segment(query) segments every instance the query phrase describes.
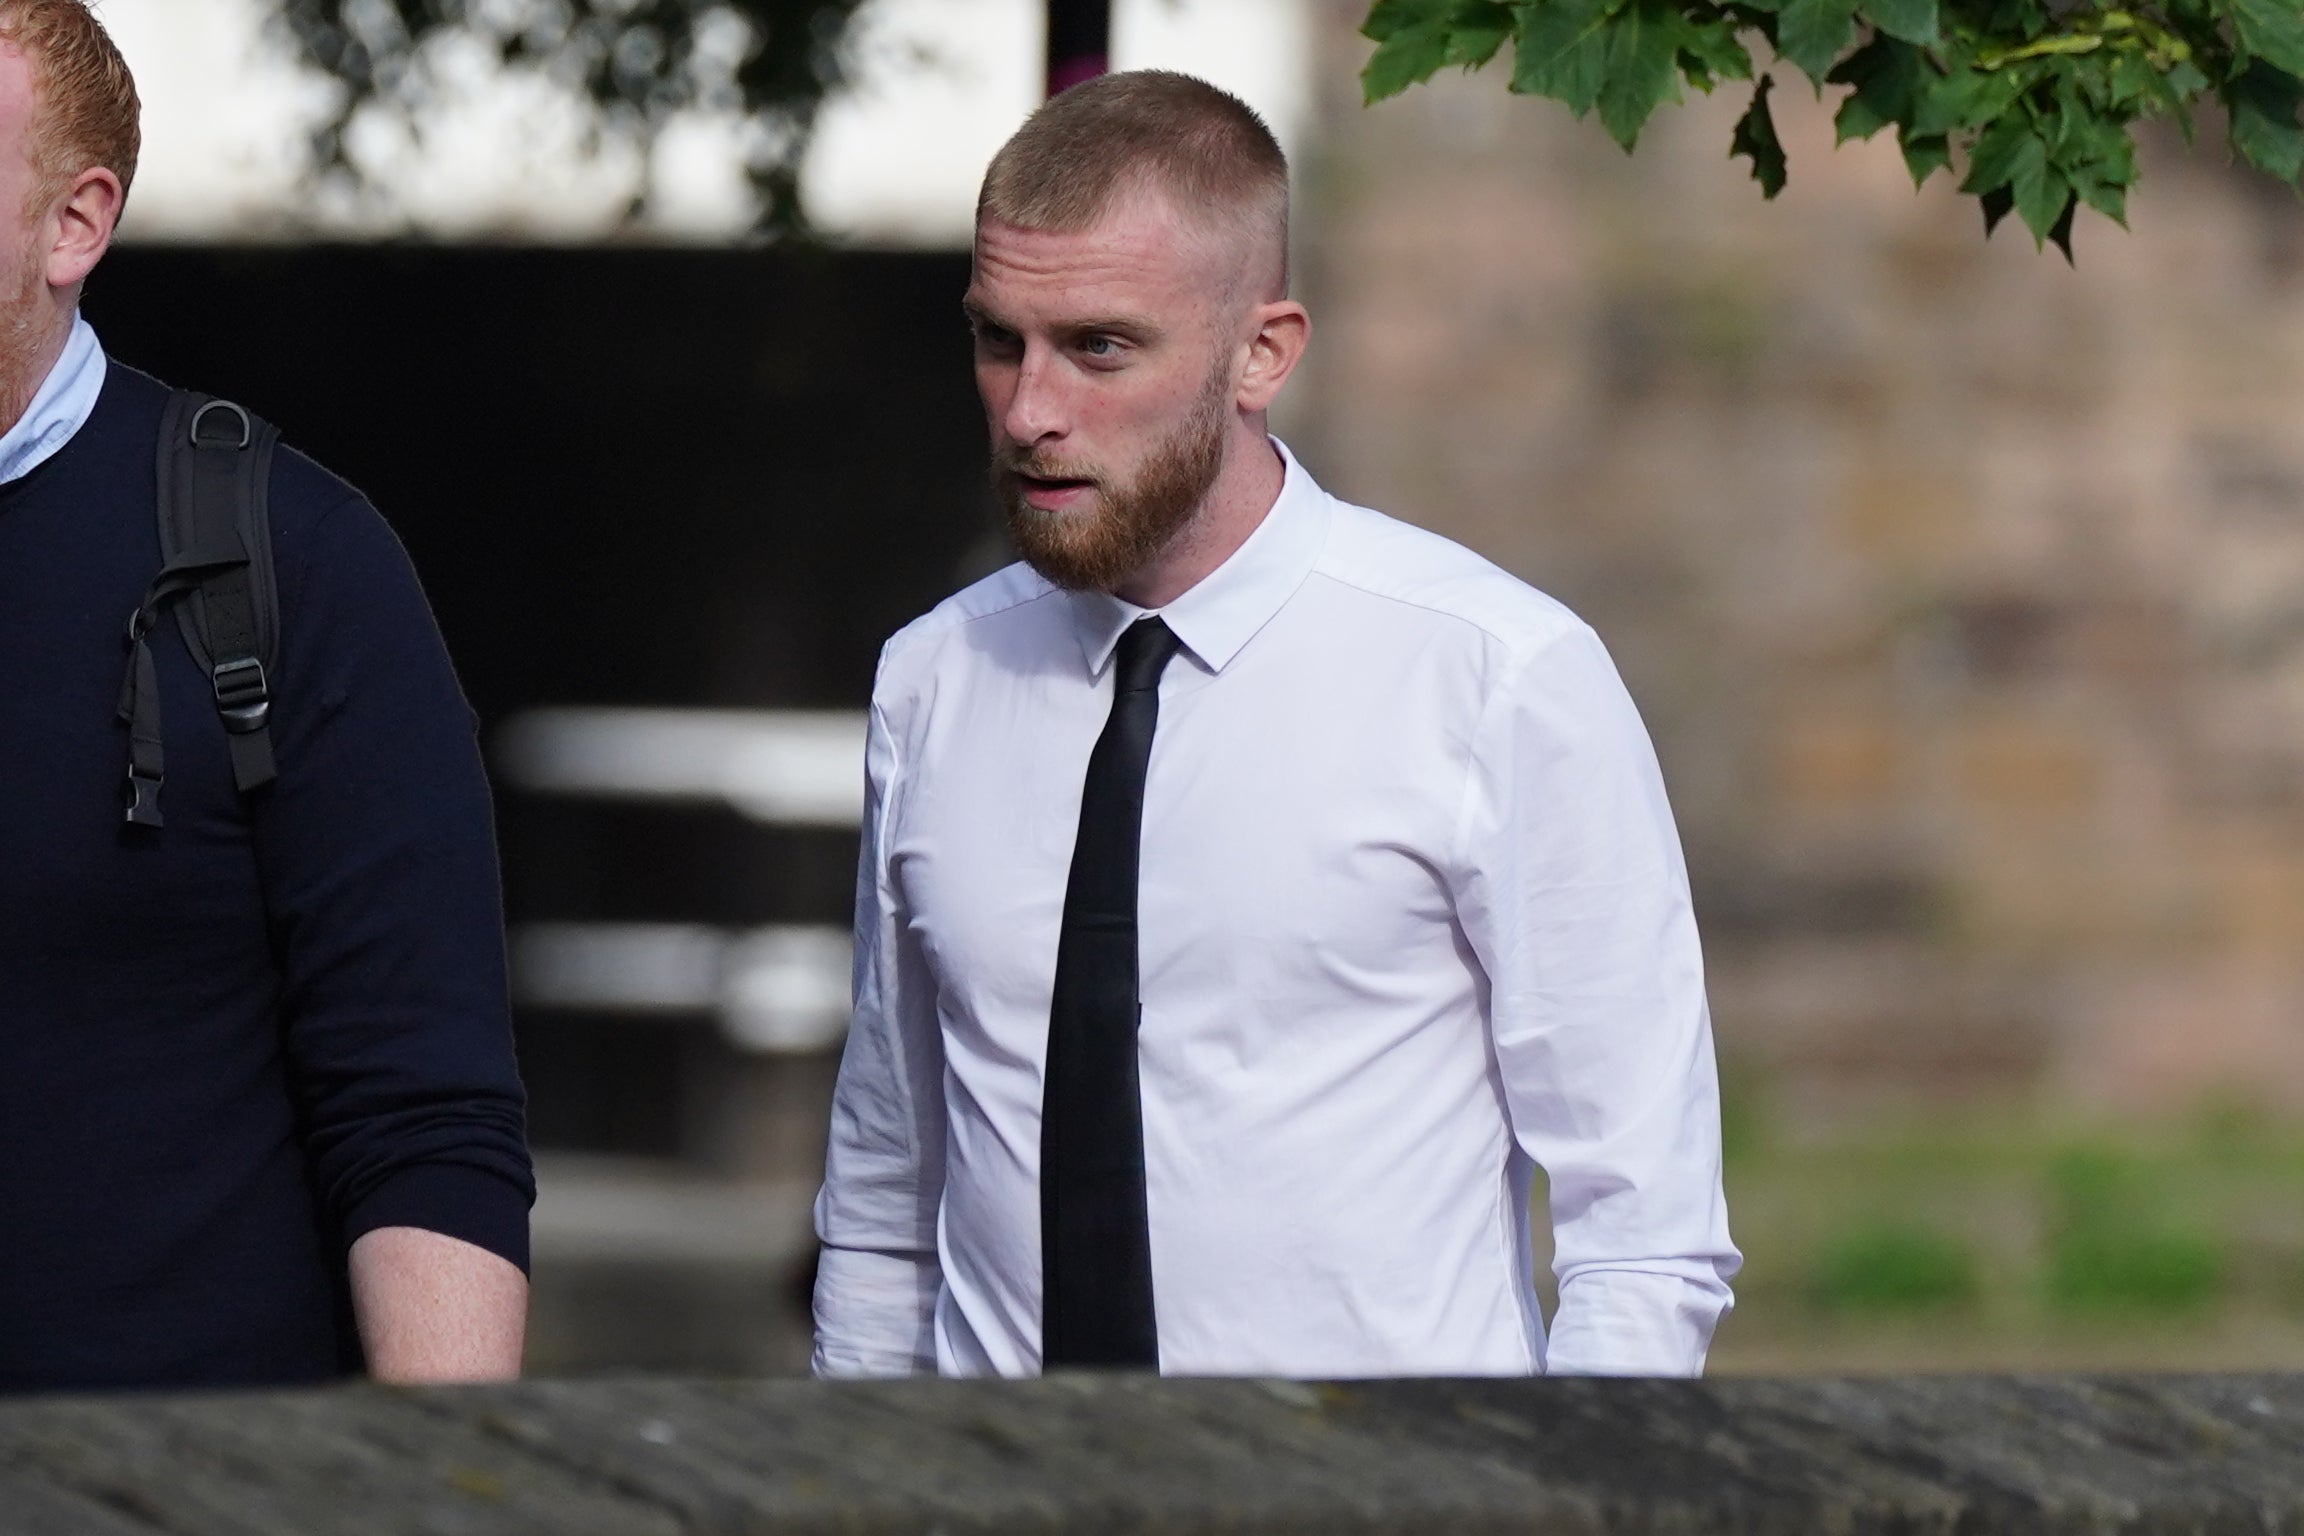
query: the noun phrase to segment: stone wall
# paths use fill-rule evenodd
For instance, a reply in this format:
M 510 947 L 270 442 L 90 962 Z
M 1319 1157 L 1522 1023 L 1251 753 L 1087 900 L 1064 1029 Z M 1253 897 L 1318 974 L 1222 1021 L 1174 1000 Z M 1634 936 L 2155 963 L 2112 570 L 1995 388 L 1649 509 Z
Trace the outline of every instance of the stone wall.
M 2102 1113 L 2181 1110 L 2216 1097 L 2304 1110 L 2304 204 L 2229 167 L 2213 122 L 2195 151 L 2155 138 L 2128 232 L 2085 216 L 2075 271 L 2012 225 L 1991 242 L 1943 178 L 1916 196 L 1890 143 L 1831 149 L 1830 108 L 1795 83 L 1776 93 L 1792 186 L 1771 206 L 1724 151 L 1745 87 L 1660 115 L 1635 158 L 1552 103 L 1508 97 L 1499 73 L 1444 80 L 1371 110 L 1357 106 L 1353 0 L 1323 0 L 1323 127 L 1301 176 L 1300 267 L 1319 333 L 1286 430 L 1331 489 L 1455 535 L 1580 610 L 1607 638 L 1657 734 L 1698 883 L 1722 1047 L 1807 1118 L 1994 1097 Z
M 818 1536 L 1011 1536 L 1072 1531 L 1085 1536 L 1436 1536 L 1714 1536 L 2018 1536 L 2184 1536 L 2304 1530 L 2304 1389 L 2295 1377 L 1680 1382 L 1496 1380 L 1315 1384 L 1078 1376 L 1031 1382 L 569 1382 L 491 1389 L 21 1402 L 0 1406 L 0 1536 Z

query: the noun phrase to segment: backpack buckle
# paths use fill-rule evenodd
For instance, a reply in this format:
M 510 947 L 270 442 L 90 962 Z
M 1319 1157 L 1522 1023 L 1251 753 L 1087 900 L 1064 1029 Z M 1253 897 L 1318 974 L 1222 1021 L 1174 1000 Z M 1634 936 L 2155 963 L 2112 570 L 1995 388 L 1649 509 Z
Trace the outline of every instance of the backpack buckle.
M 218 663 L 212 670 L 212 686 L 217 707 L 229 731 L 235 734 L 249 734 L 264 728 L 268 719 L 269 701 L 268 679 L 261 661 L 254 657 L 242 657 Z
M 216 399 L 203 404 L 193 415 L 188 434 L 190 443 L 196 447 L 217 447 L 241 451 L 250 448 L 254 434 L 253 423 L 247 411 L 231 401 Z M 228 437 L 208 438 L 202 436 L 203 423 L 210 413 L 222 411 L 238 422 L 239 434 L 237 443 L 231 442 Z
M 163 781 L 161 777 L 148 777 L 139 773 L 132 767 L 127 777 L 124 809 L 125 821 L 131 825 L 158 827 L 163 825 L 159 804 Z

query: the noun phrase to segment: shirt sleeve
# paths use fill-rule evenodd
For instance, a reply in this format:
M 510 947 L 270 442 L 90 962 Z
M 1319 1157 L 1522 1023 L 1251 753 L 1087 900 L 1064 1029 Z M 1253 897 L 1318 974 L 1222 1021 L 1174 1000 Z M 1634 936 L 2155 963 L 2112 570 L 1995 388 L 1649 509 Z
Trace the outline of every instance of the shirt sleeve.
M 1718 1092 L 1700 952 L 1681 850 L 1649 738 L 1599 639 L 1580 624 L 1503 666 L 1472 744 L 1456 880 L 1460 922 L 1490 981 L 1493 1043 L 1516 1143 L 1548 1176 L 1560 1302 L 1545 1355 L 1548 1374 L 1698 1375 L 1740 1259 L 1728 1235 L 1721 1181 Z
M 816 1226 L 823 1247 L 815 1296 L 815 1372 L 825 1376 L 897 1375 L 934 1372 L 933 1314 L 942 1283 L 935 1236 L 944 1174 L 943 1052 L 932 979 L 909 928 L 890 874 L 889 846 L 900 795 L 898 746 L 886 715 L 876 700 L 868 727 L 866 804 L 855 916 L 853 1016 L 835 1091 L 824 1184 L 815 1206 Z
M 282 976 L 282 1020 L 317 1192 L 342 1245 L 384 1225 L 416 1226 L 467 1241 L 526 1268 L 533 1179 L 511 1033 L 491 802 L 470 712 L 407 556 L 379 515 L 356 498 L 311 519 L 275 520 L 282 598 L 282 649 L 272 723 L 279 778 L 252 800 L 256 851 Z

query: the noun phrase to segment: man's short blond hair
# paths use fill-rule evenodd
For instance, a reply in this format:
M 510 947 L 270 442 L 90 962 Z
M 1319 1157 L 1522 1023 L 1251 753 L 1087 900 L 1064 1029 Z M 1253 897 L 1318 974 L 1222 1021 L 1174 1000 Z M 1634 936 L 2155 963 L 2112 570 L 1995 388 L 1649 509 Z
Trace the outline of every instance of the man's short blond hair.
M 75 176 L 92 167 L 107 168 L 118 177 L 124 191 L 132 183 L 140 151 L 140 104 L 132 74 L 113 41 L 82 0 L 0 0 L 0 39 L 24 51 L 31 65 L 35 100 L 31 151 L 36 173 L 34 196 L 42 204 L 60 194 Z
M 1090 228 L 1122 197 L 1136 191 L 1157 190 L 1185 213 L 1275 240 L 1285 287 L 1289 171 L 1284 153 L 1263 120 L 1239 98 L 1195 77 L 1161 69 L 1106 74 L 1073 86 L 1040 107 L 996 154 L 985 175 L 977 206 L 978 224 L 991 220 L 1027 229 L 1073 232 Z

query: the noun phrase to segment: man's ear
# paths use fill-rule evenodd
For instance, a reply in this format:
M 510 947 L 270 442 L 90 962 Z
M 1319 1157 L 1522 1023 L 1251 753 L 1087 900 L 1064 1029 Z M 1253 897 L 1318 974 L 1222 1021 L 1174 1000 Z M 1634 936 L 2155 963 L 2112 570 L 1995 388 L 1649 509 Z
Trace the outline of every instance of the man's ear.
M 1309 340 L 1311 324 L 1308 312 L 1301 303 L 1283 299 L 1260 305 L 1251 313 L 1256 328 L 1248 340 L 1246 357 L 1235 399 L 1240 410 L 1259 414 L 1270 406 L 1302 357 Z
M 109 249 L 125 199 L 125 191 L 116 173 L 102 167 L 91 167 L 80 172 L 54 205 L 49 222 L 50 243 L 45 262 L 45 280 L 52 289 L 75 290 L 89 275 Z

